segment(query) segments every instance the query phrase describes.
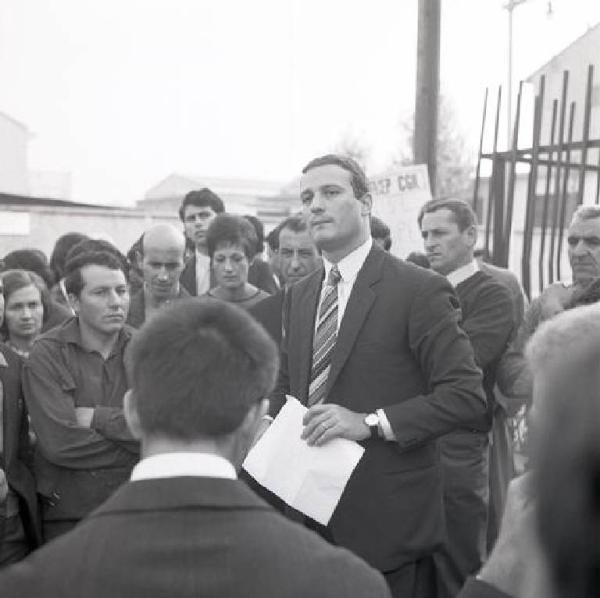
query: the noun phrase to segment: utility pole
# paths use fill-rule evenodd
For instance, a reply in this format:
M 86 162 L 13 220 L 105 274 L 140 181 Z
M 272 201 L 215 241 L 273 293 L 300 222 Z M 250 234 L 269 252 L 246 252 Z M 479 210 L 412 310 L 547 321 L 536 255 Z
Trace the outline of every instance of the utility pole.
M 508 12 L 508 63 L 507 86 L 507 148 L 511 147 L 512 131 L 512 95 L 513 77 L 513 12 L 516 7 L 528 1 L 529 0 L 508 0 L 504 7 Z
M 417 58 L 417 69 L 415 111 L 414 146 L 413 145 L 414 163 L 427 163 L 432 194 L 435 194 L 437 165 L 436 160 L 439 92 L 440 46 L 441 0 L 419 0 Z

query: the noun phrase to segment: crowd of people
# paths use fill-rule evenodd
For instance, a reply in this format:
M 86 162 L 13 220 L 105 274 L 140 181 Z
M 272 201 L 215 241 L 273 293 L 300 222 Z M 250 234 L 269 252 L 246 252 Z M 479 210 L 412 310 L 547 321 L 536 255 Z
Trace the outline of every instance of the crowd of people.
M 406 598 L 583 597 L 596 595 L 600 586 L 600 467 L 598 366 L 600 355 L 600 207 L 578 208 L 567 232 L 573 284 L 553 284 L 529 305 L 513 272 L 487 264 L 477 247 L 477 217 L 468 202 L 448 197 L 424 203 L 417 219 L 424 243 L 403 261 L 393 256 L 390 226 L 371 215 L 372 201 L 365 173 L 352 158 L 330 154 L 311 160 L 302 171 L 298 213 L 285 219 L 265 237 L 262 223 L 254 217 L 228 213 L 222 199 L 206 188 L 186 194 L 179 209 L 181 228 L 162 223 L 149 228 L 125 254 L 109 242 L 70 232 L 57 240 L 50 259 L 36 249 L 15 250 L 2 258 L 0 281 L 0 596 L 390 596 Z M 359 442 L 364 449 L 327 526 L 290 507 L 240 469 L 246 454 L 273 422 L 290 394 L 306 407 L 301 438 L 316 450 L 337 438 Z M 516 478 L 511 419 L 525 409 L 529 415 L 527 472 Z

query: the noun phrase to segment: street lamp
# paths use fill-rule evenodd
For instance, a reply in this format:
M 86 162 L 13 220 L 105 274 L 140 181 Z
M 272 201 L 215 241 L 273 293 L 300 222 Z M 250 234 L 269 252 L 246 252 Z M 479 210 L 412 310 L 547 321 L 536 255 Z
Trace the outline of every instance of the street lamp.
M 516 7 L 528 1 L 529 0 L 507 0 L 509 1 L 502 7 L 508 11 L 508 57 L 507 114 L 507 146 L 511 145 L 512 125 L 512 98 L 513 72 L 513 12 Z M 547 16 L 552 16 L 553 11 L 552 0 L 547 0 Z
M 512 122 L 512 94 L 513 72 L 513 12 L 516 7 L 528 1 L 529 0 L 508 0 L 504 7 L 508 12 L 508 69 L 507 92 L 507 150 L 511 144 Z

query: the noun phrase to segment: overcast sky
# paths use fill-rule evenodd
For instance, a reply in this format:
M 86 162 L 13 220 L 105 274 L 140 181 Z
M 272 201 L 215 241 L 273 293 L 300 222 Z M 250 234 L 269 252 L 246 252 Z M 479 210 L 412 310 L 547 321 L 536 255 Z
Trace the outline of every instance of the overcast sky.
M 345 135 L 362 139 L 371 149 L 370 172 L 385 167 L 397 151 L 401 130 L 399 123 L 414 111 L 418 0 L 105 0 L 0 0 L 0 110 L 25 123 L 35 135 L 30 145 L 30 167 L 72 172 L 74 201 L 129 204 L 141 198 L 146 190 L 172 172 L 279 180 L 292 179 L 307 160 L 334 147 Z M 459 123 L 474 146 L 477 142 L 485 86 L 504 83 L 507 69 L 507 16 L 503 0 L 443 0 L 441 89 L 456 104 Z M 525 77 L 600 20 L 600 0 L 553 0 L 553 17 L 546 17 L 548 0 L 530 0 L 514 10 L 515 80 Z

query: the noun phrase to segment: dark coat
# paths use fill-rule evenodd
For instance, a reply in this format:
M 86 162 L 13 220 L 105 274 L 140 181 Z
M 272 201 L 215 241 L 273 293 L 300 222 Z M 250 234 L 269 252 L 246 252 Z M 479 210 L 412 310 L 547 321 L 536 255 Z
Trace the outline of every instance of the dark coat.
M 145 321 L 145 299 L 144 288 L 143 286 L 131 295 L 127 320 L 128 325 L 134 328 L 140 328 Z M 187 290 L 180 284 L 180 290 L 176 299 L 182 299 L 190 296 Z
M 271 336 L 275 343 L 279 346 L 281 342 L 282 332 L 282 312 L 284 303 L 285 291 L 282 289 L 274 295 L 266 298 L 254 305 L 250 307 L 248 311 L 259 321 Z
M 180 283 L 187 291 L 192 296 L 197 296 L 196 267 L 196 254 L 194 252 L 189 260 L 187 261 L 180 277 Z M 210 283 L 209 287 L 213 288 L 216 284 L 213 273 L 211 268 L 210 277 Z
M 481 385 L 481 373 L 474 363 L 473 351 L 466 335 L 459 327 L 458 300 L 447 280 L 435 273 L 402 261 L 374 246 L 356 278 L 339 331 L 327 383 L 327 402 L 337 403 L 357 413 L 369 413 L 383 407 L 397 440 L 369 439 L 362 443 L 367 450 L 352 475 L 330 522 L 329 529 L 336 543 L 350 549 L 381 571 L 389 571 L 433 553 L 443 540 L 445 532 L 442 502 L 442 484 L 436 438 L 462 426 L 486 428 L 486 404 Z M 272 401 L 272 414 L 276 413 L 289 393 L 306 405 L 308 393 L 314 324 L 324 270 L 320 268 L 291 287 L 288 294 L 280 375 Z
M 27 537 L 32 549 L 41 543 L 41 530 L 36 495 L 35 482 L 30 468 L 31 458 L 31 450 L 29 445 L 28 424 L 27 415 L 21 387 L 21 360 L 9 349 L 0 343 L 0 399 L 3 403 L 3 461 L 0 466 L 4 468 L 10 488 L 17 494 L 20 504 L 20 511 Z
M 88 598 L 155 598 L 170 596 L 187 597 L 299 597 L 327 598 L 354 597 L 385 598 L 390 596 L 382 576 L 345 550 L 332 547 L 312 533 L 288 521 L 262 501 L 239 481 L 213 478 L 180 477 L 176 478 L 137 481 L 126 484 L 76 528 L 55 542 L 50 543 L 21 563 L 0 575 L 0 585 L 3 597 Z

